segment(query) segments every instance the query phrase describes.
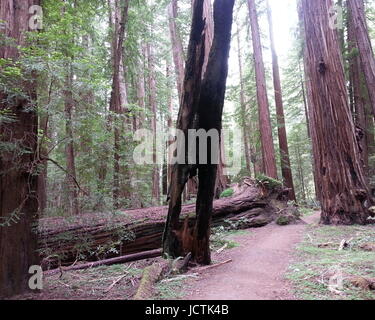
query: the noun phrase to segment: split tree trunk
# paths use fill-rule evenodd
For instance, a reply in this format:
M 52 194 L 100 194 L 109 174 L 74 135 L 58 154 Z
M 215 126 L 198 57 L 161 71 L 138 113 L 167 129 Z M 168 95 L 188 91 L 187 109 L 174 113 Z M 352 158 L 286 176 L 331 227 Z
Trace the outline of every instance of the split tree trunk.
M 317 1 L 304 0 L 300 2 L 300 16 L 303 22 L 306 45 L 305 50 L 306 69 L 308 78 L 308 93 L 311 101 L 310 110 L 311 131 L 314 150 L 315 171 L 318 176 L 321 189 L 320 197 L 322 208 L 321 222 L 325 224 L 351 224 L 356 223 L 365 224 L 369 215 L 367 206 L 371 201 L 360 161 L 354 126 L 349 108 L 340 49 L 336 31 L 330 28 L 328 12 L 333 3 L 331 0 L 321 0 Z
M 188 156 L 188 130 L 196 127 L 194 120 L 196 115 L 199 102 L 201 82 L 202 80 L 202 70 L 204 58 L 204 34 L 203 32 L 205 24 L 203 20 L 203 0 L 195 0 L 193 7 L 193 15 L 185 74 L 184 87 L 182 94 L 180 108 L 177 121 L 177 128 L 184 133 L 185 143 L 177 146 L 178 152 L 185 152 L 184 163 L 176 163 L 173 169 L 168 199 L 169 201 L 168 215 L 163 236 L 163 252 L 172 257 L 178 257 L 183 255 L 182 243 L 176 233 L 179 229 L 179 219 L 181 211 L 182 195 L 186 184 L 189 178 L 196 175 L 196 169 L 194 165 L 189 165 Z
M 234 0 L 215 0 L 214 7 L 214 38 L 208 62 L 206 74 L 203 81 L 198 110 L 199 125 L 199 129 L 203 129 L 207 132 L 213 129 L 217 130 L 220 138 L 222 127 L 222 117 L 226 88 L 226 84 L 228 72 L 228 62 L 230 47 L 233 13 Z M 211 148 L 216 148 L 220 157 L 220 145 L 214 145 L 208 142 L 206 152 L 207 152 L 208 164 L 198 164 L 198 172 L 199 182 L 196 206 L 196 211 L 197 219 L 193 235 L 192 259 L 201 264 L 210 264 L 211 260 L 209 244 L 210 234 L 210 228 L 217 170 L 216 159 L 211 159 Z
M 36 108 L 36 99 L 35 84 L 32 79 L 19 84 L 24 96 L 12 98 L 5 93 L 0 91 L 0 100 L 5 102 L 1 103 L 1 110 L 9 109 L 17 121 L 0 124 L 0 131 L 1 142 L 11 144 L 16 147 L 15 151 L 2 151 L 0 158 L 0 286 L 0 298 L 10 297 L 28 290 L 29 267 L 33 265 L 39 265 L 39 258 L 36 253 L 37 247 L 37 236 L 34 230 L 38 221 L 38 211 L 36 161 L 38 126 L 38 120 Z M 14 39 L 15 43 L 20 46 L 24 46 L 24 36 L 29 26 L 29 8 L 33 5 L 40 5 L 39 0 L 2 0 L 0 6 L 0 20 L 7 22 L 7 28 L 1 31 L 4 36 Z M 20 55 L 17 46 L 0 46 L 0 59 L 9 59 L 16 63 Z M 20 155 L 19 150 L 28 150 Z
M 275 151 L 273 141 L 272 129 L 270 117 L 269 104 L 267 93 L 265 70 L 264 66 L 260 33 L 256 8 L 255 1 L 253 0 L 248 0 L 248 4 L 250 19 L 254 54 L 256 77 L 259 114 L 260 135 L 261 135 L 262 152 L 264 172 L 267 176 L 277 179 L 278 177 L 275 156 Z
M 291 168 L 288 144 L 285 121 L 283 101 L 279 67 L 278 58 L 275 46 L 273 26 L 272 15 L 271 9 L 268 0 L 267 1 L 268 21 L 272 55 L 273 78 L 275 97 L 276 109 L 277 115 L 278 133 L 282 174 L 285 187 L 290 188 L 289 199 L 296 202 L 296 197 L 294 188 L 292 171 Z

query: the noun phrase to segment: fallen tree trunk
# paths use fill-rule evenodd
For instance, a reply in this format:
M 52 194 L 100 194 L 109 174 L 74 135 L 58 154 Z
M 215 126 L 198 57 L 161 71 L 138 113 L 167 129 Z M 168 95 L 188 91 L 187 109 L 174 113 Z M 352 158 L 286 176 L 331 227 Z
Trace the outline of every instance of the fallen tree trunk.
M 157 281 L 159 281 L 162 276 L 165 266 L 162 265 L 157 263 L 147 267 L 144 269 L 142 278 L 140 284 L 134 297 L 133 296 L 133 300 L 146 300 L 150 298 L 152 296 L 154 285 Z
M 55 268 L 60 264 L 64 266 L 69 265 L 78 260 L 94 261 L 137 253 L 161 248 L 162 238 L 168 207 L 164 206 L 143 209 L 127 210 L 115 215 L 111 214 L 88 214 L 73 218 L 69 220 L 61 218 L 46 218 L 40 220 L 39 241 L 39 251 L 43 261 L 43 270 Z M 287 202 L 287 193 L 285 189 L 277 188 L 270 190 L 244 183 L 233 197 L 214 201 L 212 223 L 214 227 L 227 221 L 233 224 L 238 224 L 238 228 L 261 227 L 273 221 L 280 209 L 285 207 Z M 181 227 L 185 217 L 189 217 L 189 226 L 193 226 L 195 222 L 195 204 L 182 206 Z
M 141 260 L 154 258 L 160 256 L 162 252 L 160 248 L 155 250 L 153 250 L 125 256 L 117 257 L 109 259 L 77 265 L 69 267 L 56 269 L 51 270 L 44 272 L 44 276 L 50 276 L 56 274 L 60 272 L 73 271 L 87 269 L 101 266 L 105 265 L 107 266 L 115 264 L 124 263 Z

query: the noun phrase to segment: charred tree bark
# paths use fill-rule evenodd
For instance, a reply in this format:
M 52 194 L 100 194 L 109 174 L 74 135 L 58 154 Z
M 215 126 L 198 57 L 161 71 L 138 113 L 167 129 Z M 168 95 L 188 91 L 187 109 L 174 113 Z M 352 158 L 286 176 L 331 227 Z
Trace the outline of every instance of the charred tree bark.
M 267 93 L 265 70 L 264 66 L 261 41 L 258 20 L 255 2 L 254 0 L 248 0 L 248 5 L 250 18 L 254 55 L 256 75 L 257 93 L 259 112 L 259 119 L 261 139 L 264 173 L 268 176 L 277 179 L 278 177 L 275 156 L 275 151 L 273 141 L 272 129 L 270 117 L 269 104 Z
M 204 0 L 203 15 L 204 20 L 205 18 L 205 30 L 204 28 L 205 36 L 205 54 L 202 72 L 202 80 L 206 74 L 209 57 L 212 45 L 214 36 L 214 24 L 212 7 L 211 0 Z
M 354 30 L 364 75 L 366 80 L 369 96 L 372 106 L 374 118 L 375 120 L 375 60 L 366 20 L 364 0 L 348 0 L 347 3 L 351 18 L 354 25 Z
M 273 26 L 272 15 L 271 9 L 267 0 L 267 7 L 269 30 L 270 39 L 272 56 L 273 78 L 275 97 L 276 109 L 277 115 L 278 131 L 279 145 L 280 151 L 281 167 L 284 184 L 286 187 L 290 189 L 289 199 L 296 202 L 296 199 L 293 181 L 293 177 L 291 168 L 288 144 L 285 121 L 283 101 L 279 67 L 278 58 L 275 46 Z
M 184 152 L 184 162 L 174 164 L 168 198 L 169 202 L 168 214 L 163 237 L 163 252 L 172 257 L 178 257 L 183 255 L 182 244 L 176 233 L 179 229 L 179 217 L 181 212 L 182 194 L 189 177 L 195 176 L 195 165 L 189 165 L 188 156 L 188 130 L 196 127 L 194 122 L 198 107 L 200 94 L 202 74 L 202 70 L 204 58 L 204 28 L 205 24 L 203 18 L 203 0 L 195 0 L 193 7 L 193 15 L 185 74 L 184 85 L 184 89 L 182 94 L 180 108 L 177 121 L 177 128 L 183 131 L 185 138 L 183 144 L 180 138 L 180 143 L 177 147 L 177 152 Z
M 228 70 L 228 60 L 230 47 L 234 0 L 216 0 L 214 4 L 214 38 L 208 62 L 206 75 L 203 81 L 198 110 L 199 128 L 208 131 L 214 128 L 218 132 L 220 138 L 222 127 L 222 117 L 225 95 Z M 207 147 L 208 164 L 199 164 L 198 169 L 199 185 L 196 206 L 196 211 L 197 219 L 193 235 L 193 241 L 192 256 L 194 260 L 201 264 L 210 264 L 211 260 L 209 244 L 212 210 L 215 188 L 215 183 L 217 170 L 216 159 L 211 159 L 211 148 L 216 148 L 220 157 L 220 145 L 214 145 L 208 140 Z
M 29 267 L 33 265 L 39 265 L 39 258 L 36 253 L 37 247 L 37 235 L 34 231 L 38 221 L 38 211 L 36 161 L 38 125 L 35 84 L 33 80 L 26 80 L 19 84 L 23 94 L 22 97 L 11 97 L 0 91 L 0 102 L 1 110 L 8 109 L 17 120 L 13 122 L 2 122 L 0 128 L 1 142 L 10 144 L 15 147 L 14 151 L 2 151 L 0 157 L 0 251 L 1 255 L 0 264 L 0 298 L 8 297 L 28 290 Z M 0 59 L 10 59 L 11 63 L 15 62 L 19 59 L 20 53 L 16 45 L 22 46 L 24 45 L 25 32 L 29 31 L 29 8 L 33 5 L 40 5 L 38 0 L 7 0 L 0 3 L 0 20 L 5 21 L 7 28 L 0 30 L 3 36 L 15 39 L 15 45 L 5 45 L 0 47 Z
M 336 31 L 329 27 L 329 9 L 332 5 L 332 0 L 321 0 L 317 1 L 301 0 L 299 10 L 303 22 L 306 45 L 305 50 L 305 56 L 309 86 L 308 94 L 310 95 L 310 112 L 311 130 L 314 153 L 315 170 L 318 176 L 321 189 L 320 197 L 322 208 L 321 222 L 325 224 L 351 224 L 356 223 L 365 224 L 370 212 L 366 207 L 371 201 L 359 157 L 359 151 L 355 136 L 354 124 L 350 113 L 346 91 L 345 80 L 340 49 Z

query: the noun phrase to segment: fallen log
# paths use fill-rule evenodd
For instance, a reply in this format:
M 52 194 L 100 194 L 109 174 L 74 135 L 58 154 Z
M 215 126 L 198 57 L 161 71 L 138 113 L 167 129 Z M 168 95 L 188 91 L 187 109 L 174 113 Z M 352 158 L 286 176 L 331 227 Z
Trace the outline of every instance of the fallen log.
M 144 269 L 141 281 L 133 300 L 145 300 L 149 299 L 152 295 L 154 287 L 154 284 L 162 278 L 164 272 L 165 266 L 159 263 L 157 263 L 147 267 Z
M 86 269 L 97 267 L 105 265 L 107 266 L 115 264 L 125 263 L 135 261 L 153 258 L 157 257 L 161 255 L 161 249 L 160 249 L 128 255 L 99 261 L 76 265 L 69 267 L 55 269 L 44 272 L 44 276 L 50 276 L 61 272 L 81 270 Z
M 116 214 L 107 213 L 103 214 L 93 213 L 67 219 L 61 218 L 49 218 L 41 219 L 39 225 L 39 251 L 43 262 L 42 266 L 44 270 L 69 265 L 78 260 L 95 261 L 153 250 L 161 248 L 162 238 L 168 207 L 156 207 L 121 211 Z M 238 229 L 245 228 L 260 227 L 274 221 L 281 208 L 285 208 L 287 201 L 284 188 L 275 188 L 271 190 L 267 190 L 252 183 L 246 182 L 236 189 L 236 193 L 233 197 L 216 200 L 213 206 L 212 226 L 221 225 L 226 222 L 238 226 Z M 189 217 L 189 225 L 193 226 L 195 222 L 195 204 L 190 204 L 182 207 L 181 226 L 185 217 Z

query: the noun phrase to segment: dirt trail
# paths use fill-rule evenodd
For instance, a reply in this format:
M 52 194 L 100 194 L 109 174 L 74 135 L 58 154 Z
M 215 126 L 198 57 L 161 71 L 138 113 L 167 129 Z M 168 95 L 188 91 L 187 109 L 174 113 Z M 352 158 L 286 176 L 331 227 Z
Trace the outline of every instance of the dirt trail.
M 292 291 L 284 277 L 284 275 L 291 261 L 293 252 L 296 246 L 302 239 L 307 224 L 318 223 L 319 219 L 319 213 L 315 214 L 304 218 L 306 224 L 292 225 L 282 227 L 272 224 L 262 228 L 256 229 L 251 229 L 250 233 L 246 235 L 237 236 L 233 238 L 240 246 L 231 250 L 227 250 L 219 255 L 213 255 L 213 259 L 217 261 L 223 261 L 231 258 L 233 262 L 208 271 L 198 280 L 192 284 L 191 293 L 184 299 L 195 300 L 287 300 L 295 299 L 293 295 Z

